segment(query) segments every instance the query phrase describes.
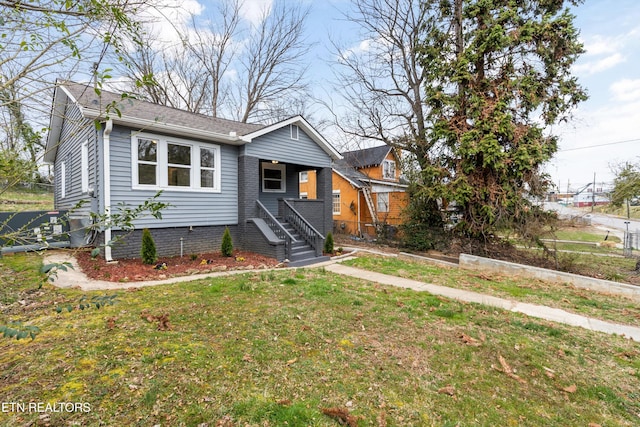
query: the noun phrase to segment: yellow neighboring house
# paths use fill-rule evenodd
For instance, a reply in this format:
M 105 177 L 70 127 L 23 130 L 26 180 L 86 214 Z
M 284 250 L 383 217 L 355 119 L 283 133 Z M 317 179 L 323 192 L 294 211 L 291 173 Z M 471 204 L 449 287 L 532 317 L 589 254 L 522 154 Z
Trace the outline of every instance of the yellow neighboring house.
M 332 177 L 333 201 L 332 199 L 334 227 L 336 231 L 359 236 L 376 236 L 376 231 L 386 225 L 398 225 L 402 223 L 401 214 L 408 202 L 406 191 L 408 185 L 400 183 L 400 172 L 399 161 L 394 149 L 386 145 L 342 153 L 343 159 L 334 162 Z M 300 173 L 300 198 L 316 199 L 315 171 L 305 171 Z

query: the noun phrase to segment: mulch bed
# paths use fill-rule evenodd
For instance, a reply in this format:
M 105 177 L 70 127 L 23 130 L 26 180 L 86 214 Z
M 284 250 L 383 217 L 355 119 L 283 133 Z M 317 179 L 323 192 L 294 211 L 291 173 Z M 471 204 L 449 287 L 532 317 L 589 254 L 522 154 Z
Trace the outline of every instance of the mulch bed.
M 92 259 L 89 251 L 81 251 L 76 254 L 76 258 L 82 271 L 91 279 L 115 282 L 133 282 L 153 280 L 160 280 L 174 277 L 204 273 L 234 270 L 247 270 L 272 268 L 282 264 L 273 258 L 245 251 L 234 251 L 233 257 L 223 257 L 220 252 L 200 254 L 194 259 L 190 256 L 163 257 L 159 259 L 155 265 L 144 265 L 140 259 L 124 259 L 109 264 L 101 257 Z M 162 266 L 163 262 L 167 267 Z

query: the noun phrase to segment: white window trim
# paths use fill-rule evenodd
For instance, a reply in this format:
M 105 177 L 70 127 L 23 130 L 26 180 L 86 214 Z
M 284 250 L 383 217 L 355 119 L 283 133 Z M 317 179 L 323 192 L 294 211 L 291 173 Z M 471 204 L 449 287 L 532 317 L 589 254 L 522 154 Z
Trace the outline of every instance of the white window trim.
M 262 192 L 269 193 L 286 193 L 286 165 L 284 164 L 276 163 L 262 162 L 261 174 L 262 188 Z M 282 184 L 280 189 L 265 189 L 265 178 L 264 173 L 265 169 L 280 170 L 282 174 L 281 184 Z
M 299 173 L 299 181 L 300 183 L 304 183 L 308 182 L 308 171 L 303 171 Z M 303 173 L 305 178 L 303 180 Z
M 292 140 L 299 140 L 299 126 L 297 125 L 291 124 L 290 127 L 290 135 Z
M 196 192 L 221 193 L 221 151 L 219 145 L 207 144 L 188 140 L 145 133 L 134 133 L 131 139 L 131 181 L 133 190 L 158 190 L 188 192 Z M 169 186 L 167 174 L 168 162 L 167 143 L 187 146 L 191 147 L 190 186 Z M 152 185 L 138 184 L 138 138 L 145 139 L 150 139 L 158 141 L 158 145 L 156 161 L 156 184 Z M 200 172 L 201 165 L 200 152 L 200 147 L 215 150 L 214 177 L 214 187 L 201 187 Z M 211 168 L 205 168 L 207 171 Z
M 60 186 L 61 184 L 60 195 L 61 199 L 64 199 L 66 196 L 66 165 L 64 160 L 60 164 Z
M 308 199 L 308 193 L 306 192 L 300 192 L 299 194 L 299 198 L 302 199 Z
M 88 149 L 88 139 L 82 143 L 81 148 L 81 191 L 85 194 L 89 192 L 89 172 Z
M 338 211 L 335 210 L 335 205 L 333 197 L 334 195 L 340 196 L 340 190 L 334 190 L 332 193 L 332 211 L 333 215 L 340 215 L 341 213 L 341 196 L 340 198 L 340 202 L 338 205 Z

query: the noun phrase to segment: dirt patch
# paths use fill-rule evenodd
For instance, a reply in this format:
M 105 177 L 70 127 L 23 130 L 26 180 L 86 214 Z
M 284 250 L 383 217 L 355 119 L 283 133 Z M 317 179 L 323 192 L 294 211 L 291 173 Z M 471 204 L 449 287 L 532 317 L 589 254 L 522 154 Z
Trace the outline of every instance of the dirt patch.
M 190 256 L 161 258 L 153 265 L 144 265 L 140 259 L 131 259 L 119 260 L 114 263 L 108 263 L 102 258 L 92 259 L 89 251 L 81 251 L 75 256 L 82 271 L 91 279 L 115 282 L 132 282 L 164 279 L 174 277 L 204 273 L 237 270 L 267 269 L 282 265 L 276 259 L 246 251 L 234 251 L 233 257 L 223 257 L 220 252 L 200 254 L 194 258 Z

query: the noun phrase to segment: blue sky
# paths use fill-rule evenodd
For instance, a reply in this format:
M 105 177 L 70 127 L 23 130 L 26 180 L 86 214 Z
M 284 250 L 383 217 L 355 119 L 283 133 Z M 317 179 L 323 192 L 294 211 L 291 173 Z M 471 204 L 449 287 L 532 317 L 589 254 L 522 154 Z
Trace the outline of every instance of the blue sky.
M 577 108 L 574 121 L 555 130 L 560 136 L 560 150 L 547 169 L 561 188 L 565 188 L 569 179 L 572 187 L 584 185 L 592 180 L 595 172 L 597 181 L 611 182 L 614 177 L 609 166 L 627 161 L 640 162 L 640 2 L 633 0 L 591 0 L 573 10 L 576 17 L 575 24 L 579 28 L 586 52 L 577 63 L 574 72 L 591 97 Z M 600 147 L 587 148 L 596 145 Z
M 589 0 L 572 10 L 576 17 L 575 24 L 579 29 L 586 51 L 575 66 L 574 73 L 589 93 L 589 100 L 581 104 L 575 112 L 574 120 L 567 124 L 554 126 L 550 131 L 560 136 L 560 150 L 546 168 L 554 183 L 562 189 L 580 187 L 591 181 L 596 173 L 596 183 L 610 183 L 614 179 L 611 166 L 625 161 L 640 162 L 640 3 L 636 0 Z M 316 44 L 309 57 L 312 85 L 317 88 L 329 87 L 330 70 L 328 64 L 333 58 L 330 47 L 330 37 L 348 45 L 357 46 L 360 42 L 357 31 L 351 23 L 343 21 L 342 13 L 353 7 L 350 0 L 283 0 L 296 1 L 311 8 L 308 25 L 308 39 Z M 257 19 L 261 8 L 268 7 L 273 0 L 244 0 L 244 19 L 249 21 Z M 179 2 L 181 9 L 201 13 L 213 8 L 216 0 L 185 0 Z M 318 116 L 322 115 L 322 110 L 315 112 Z

